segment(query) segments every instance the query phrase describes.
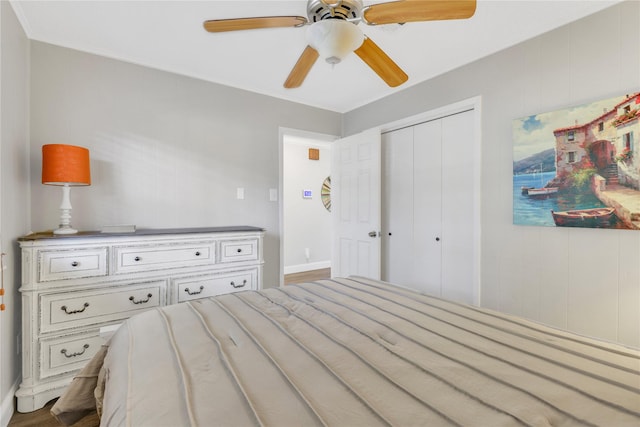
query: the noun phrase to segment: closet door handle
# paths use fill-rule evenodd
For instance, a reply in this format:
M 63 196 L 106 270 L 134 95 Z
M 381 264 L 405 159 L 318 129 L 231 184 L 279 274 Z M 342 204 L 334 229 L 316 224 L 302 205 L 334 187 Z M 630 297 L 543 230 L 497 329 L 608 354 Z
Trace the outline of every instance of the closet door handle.
M 368 233 L 369 237 L 370 237 L 374 238 L 378 236 L 380 234 L 376 231 L 371 231 Z

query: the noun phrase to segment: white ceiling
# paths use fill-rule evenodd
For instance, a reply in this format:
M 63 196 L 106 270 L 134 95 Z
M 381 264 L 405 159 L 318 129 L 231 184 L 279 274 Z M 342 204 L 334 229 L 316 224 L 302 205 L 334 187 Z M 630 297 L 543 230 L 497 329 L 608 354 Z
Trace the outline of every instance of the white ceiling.
M 390 88 L 353 53 L 335 68 L 319 59 L 299 89 L 283 89 L 284 81 L 306 45 L 305 32 L 308 27 L 256 30 L 214 34 L 206 32 L 202 26 L 203 21 L 210 19 L 280 15 L 306 16 L 306 0 L 160 1 L 155 0 L 135 1 L 103 0 L 99 1 L 11 0 L 12 5 L 27 35 L 31 39 L 105 56 L 343 113 L 423 81 L 620 2 L 616 0 L 478 0 L 476 14 L 468 20 L 410 23 L 404 25 L 368 26 L 361 22 L 364 32 L 386 52 L 409 76 L 409 81 L 398 88 Z M 364 0 L 365 5 L 382 2 Z

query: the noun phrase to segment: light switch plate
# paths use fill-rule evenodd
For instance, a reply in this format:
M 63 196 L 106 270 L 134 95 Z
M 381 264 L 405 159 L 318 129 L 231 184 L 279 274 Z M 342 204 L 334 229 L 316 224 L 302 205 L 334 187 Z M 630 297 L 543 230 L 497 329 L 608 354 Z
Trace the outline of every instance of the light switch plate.
M 237 190 L 237 199 L 240 200 L 244 199 L 244 188 L 242 187 L 238 187 Z

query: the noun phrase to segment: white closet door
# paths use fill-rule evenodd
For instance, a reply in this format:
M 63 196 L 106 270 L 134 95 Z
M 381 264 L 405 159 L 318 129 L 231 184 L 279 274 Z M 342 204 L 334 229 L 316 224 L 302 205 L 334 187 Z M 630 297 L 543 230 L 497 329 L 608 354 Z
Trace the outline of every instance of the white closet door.
M 412 231 L 413 215 L 414 182 L 413 169 L 413 126 L 395 131 L 382 135 L 383 165 L 382 238 L 383 259 L 382 268 L 382 279 L 407 286 L 413 286 L 417 284 L 413 273 L 414 267 L 414 259 L 412 251 L 414 235 Z
M 414 195 L 414 214 L 413 229 L 414 239 L 413 254 L 415 261 L 414 279 L 418 289 L 432 295 L 442 295 L 442 264 L 442 191 L 443 187 L 442 152 L 443 141 L 442 134 L 442 120 L 435 120 L 414 126 L 414 150 L 413 170 L 415 190 Z
M 462 302 L 474 303 L 474 262 L 475 258 L 474 219 L 477 214 L 474 209 L 474 111 L 467 111 L 387 133 L 383 137 L 383 279 L 430 294 Z
M 442 297 L 466 303 L 474 303 L 474 222 L 474 179 L 475 175 L 473 154 L 474 132 L 474 111 L 468 111 L 447 117 L 442 119 L 442 207 Z

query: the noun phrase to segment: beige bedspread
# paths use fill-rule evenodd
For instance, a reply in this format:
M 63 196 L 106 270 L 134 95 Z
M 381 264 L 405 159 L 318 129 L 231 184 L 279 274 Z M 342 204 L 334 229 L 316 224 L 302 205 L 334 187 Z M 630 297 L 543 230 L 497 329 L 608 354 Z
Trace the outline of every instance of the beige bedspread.
M 102 422 L 103 426 L 305 426 L 309 425 L 360 426 L 392 425 L 397 426 L 635 426 L 640 426 L 640 351 L 573 335 L 510 316 L 428 297 L 394 286 L 361 278 L 348 278 L 224 295 L 152 310 L 129 319 L 112 338 L 104 363 L 106 386 Z

